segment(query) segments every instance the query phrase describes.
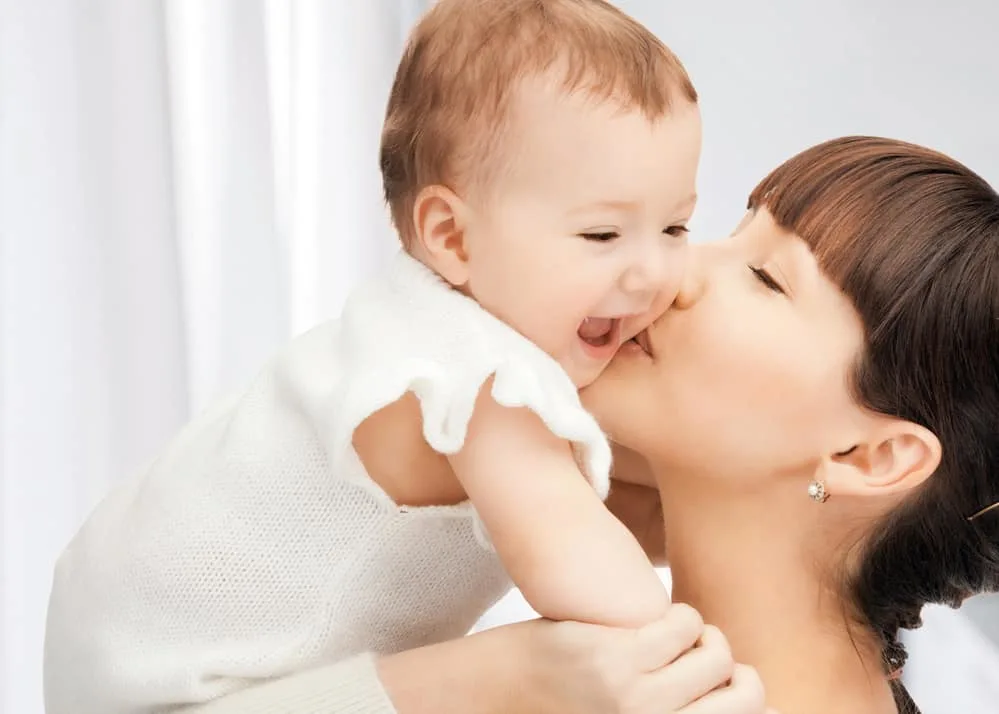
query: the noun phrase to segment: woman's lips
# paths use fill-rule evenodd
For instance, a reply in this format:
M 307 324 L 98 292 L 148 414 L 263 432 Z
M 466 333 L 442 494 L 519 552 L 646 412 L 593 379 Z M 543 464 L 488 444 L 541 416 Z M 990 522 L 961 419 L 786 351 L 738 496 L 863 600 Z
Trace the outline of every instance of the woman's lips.
M 632 340 L 650 357 L 654 357 L 652 346 L 647 329 L 638 333 Z

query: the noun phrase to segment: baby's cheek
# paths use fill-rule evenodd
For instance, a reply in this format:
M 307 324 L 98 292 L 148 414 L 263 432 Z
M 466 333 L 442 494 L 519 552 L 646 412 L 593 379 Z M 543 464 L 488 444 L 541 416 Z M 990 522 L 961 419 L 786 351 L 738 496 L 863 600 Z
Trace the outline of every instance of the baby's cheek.
M 662 312 L 659 308 L 657 304 L 654 303 L 651 309 L 642 315 L 629 318 L 623 321 L 621 327 L 621 338 L 622 344 L 634 337 L 640 332 L 649 327 Z
M 668 280 L 664 282 L 662 287 L 656 294 L 648 310 L 643 314 L 626 320 L 622 327 L 622 340 L 625 341 L 633 337 L 650 326 L 669 309 L 678 294 L 682 275 L 678 272 L 668 276 Z

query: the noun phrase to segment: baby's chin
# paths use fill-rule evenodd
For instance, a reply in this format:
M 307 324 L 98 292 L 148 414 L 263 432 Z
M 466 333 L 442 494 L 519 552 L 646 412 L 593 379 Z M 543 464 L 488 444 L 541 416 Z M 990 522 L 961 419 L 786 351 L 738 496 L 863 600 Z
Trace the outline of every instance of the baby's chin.
M 567 368 L 563 365 L 578 390 L 585 390 L 598 381 L 600 377 L 613 361 L 613 356 L 598 362 L 588 359 L 585 363 L 579 364 L 575 364 Z
M 597 374 L 584 385 L 579 387 L 579 395 L 584 408 L 596 415 L 603 406 L 609 401 L 614 401 L 615 395 L 619 390 L 623 379 L 627 379 L 629 375 L 629 364 L 622 364 L 628 361 L 626 357 L 622 359 L 612 358 Z
M 597 378 L 584 387 L 580 388 L 579 394 L 580 400 L 584 408 L 594 416 L 600 424 L 602 429 L 607 429 L 602 422 L 601 415 L 606 408 L 608 399 L 608 392 L 612 390 L 607 389 L 605 380 Z
M 563 352 L 557 360 L 578 390 L 583 390 L 588 388 L 599 380 L 604 373 L 614 364 L 622 348 L 626 343 L 617 339 L 616 345 L 596 352 L 578 343 Z

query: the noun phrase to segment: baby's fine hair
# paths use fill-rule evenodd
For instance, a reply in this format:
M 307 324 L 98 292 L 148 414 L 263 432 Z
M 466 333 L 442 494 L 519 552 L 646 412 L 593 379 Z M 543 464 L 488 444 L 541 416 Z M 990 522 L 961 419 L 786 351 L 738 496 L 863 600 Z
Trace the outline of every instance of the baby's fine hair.
M 648 29 L 604 0 L 439 0 L 423 17 L 410 36 L 393 83 L 382 133 L 380 159 L 385 198 L 403 243 L 408 246 L 414 237 L 412 213 L 419 190 L 432 185 L 445 185 L 457 191 L 459 183 L 488 181 L 490 169 L 502 164 L 499 145 L 509 113 L 511 95 L 521 81 L 555 70 L 565 92 L 583 91 L 595 99 L 616 102 L 624 109 L 641 111 L 652 121 L 664 116 L 677 96 L 696 103 L 697 94 L 680 60 Z

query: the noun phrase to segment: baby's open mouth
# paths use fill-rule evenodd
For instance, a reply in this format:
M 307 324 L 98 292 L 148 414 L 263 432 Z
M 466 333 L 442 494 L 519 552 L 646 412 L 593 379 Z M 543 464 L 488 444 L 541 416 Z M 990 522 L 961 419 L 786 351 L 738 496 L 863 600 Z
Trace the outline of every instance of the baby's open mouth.
M 583 342 L 595 347 L 603 347 L 609 344 L 616 336 L 619 318 L 589 317 L 583 320 L 578 329 L 578 335 Z

